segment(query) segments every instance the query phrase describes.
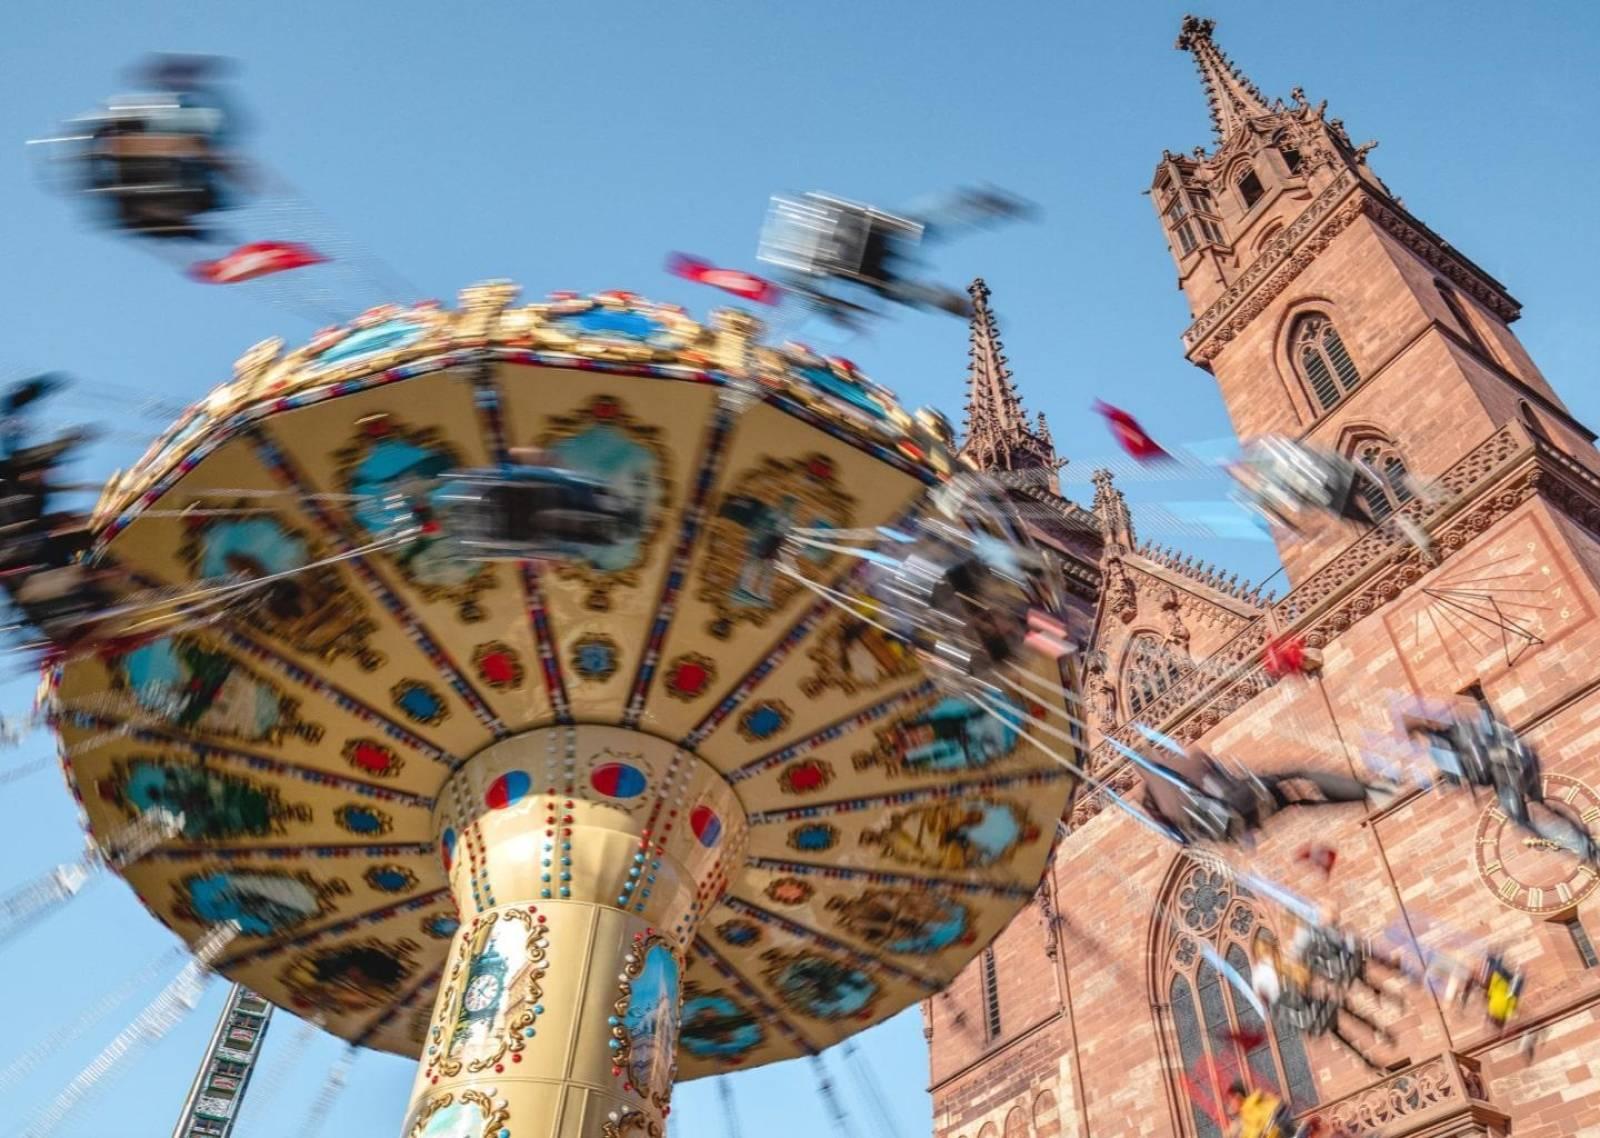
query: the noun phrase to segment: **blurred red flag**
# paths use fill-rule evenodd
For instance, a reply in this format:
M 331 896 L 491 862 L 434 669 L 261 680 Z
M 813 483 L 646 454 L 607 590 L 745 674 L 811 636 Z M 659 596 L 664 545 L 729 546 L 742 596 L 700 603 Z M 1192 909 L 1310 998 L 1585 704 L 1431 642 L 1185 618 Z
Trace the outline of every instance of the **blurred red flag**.
M 327 262 L 327 258 L 304 244 L 266 241 L 243 245 L 216 260 L 198 262 L 190 267 L 189 276 L 204 283 L 222 284 L 239 283 L 275 273 Z
M 1280 679 L 1288 675 L 1302 672 L 1306 656 L 1306 646 L 1304 640 L 1297 636 L 1286 636 L 1268 641 L 1264 649 L 1263 656 L 1264 669 L 1273 679 Z
M 1334 847 L 1319 843 L 1310 843 L 1300 848 L 1296 854 L 1297 860 L 1306 861 L 1321 871 L 1325 877 L 1330 876 L 1337 858 L 1337 852 Z
M 667 269 L 671 274 L 690 281 L 721 289 L 747 300 L 768 305 L 778 304 L 783 290 L 771 281 L 740 270 L 718 268 L 704 261 L 681 254 L 674 254 L 669 258 Z
M 1097 400 L 1092 408 L 1104 417 L 1117 441 L 1130 456 L 1141 462 L 1148 462 L 1172 457 L 1140 425 L 1132 415 L 1121 409 Z

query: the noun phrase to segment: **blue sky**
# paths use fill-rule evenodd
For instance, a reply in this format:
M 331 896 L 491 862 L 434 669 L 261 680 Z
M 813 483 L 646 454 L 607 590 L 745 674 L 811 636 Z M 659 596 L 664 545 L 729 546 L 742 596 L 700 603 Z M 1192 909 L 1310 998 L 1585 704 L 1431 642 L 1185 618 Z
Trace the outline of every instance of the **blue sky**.
M 775 190 L 822 189 L 891 206 L 961 182 L 991 181 L 1031 197 L 1045 211 L 1041 223 L 974 237 L 937 253 L 936 269 L 954 284 L 986 276 L 1027 408 L 1049 414 L 1075 496 L 1111 443 L 1086 406 L 1097 396 L 1130 408 L 1169 443 L 1215 441 L 1229 431 L 1215 388 L 1177 350 L 1186 311 L 1144 189 L 1163 146 L 1182 151 L 1210 139 L 1204 104 L 1191 63 L 1171 49 L 1183 6 L 949 0 L 579 5 L 276 0 L 268 5 L 12 0 L 0 58 L 0 375 L 59 368 L 103 387 L 77 409 L 114 429 L 84 473 L 105 475 L 164 425 L 133 408 L 140 394 L 188 401 L 224 378 L 240 351 L 269 333 L 300 341 L 315 327 L 253 289 L 203 289 L 148 253 L 86 226 L 70 204 L 44 192 L 22 143 L 118 89 L 123 66 L 144 50 L 210 51 L 240 59 L 255 156 L 300 202 L 256 210 L 241 238 L 303 238 L 347 254 L 336 291 L 345 304 L 454 294 L 477 279 L 511 276 L 528 290 L 626 288 L 705 311 L 720 297 L 665 276 L 661 262 L 674 249 L 749 268 L 766 197 Z M 1520 333 L 1580 419 L 1600 423 L 1594 192 L 1600 22 L 1591 5 L 1388 2 L 1341 6 L 1210 3 L 1225 48 L 1271 96 L 1300 84 L 1345 120 L 1354 139 L 1381 139 L 1372 163 L 1412 210 L 1508 285 L 1528 308 Z M 109 879 L 1 952 L 0 1005 L 8 1010 L 1 1065 L 160 955 L 172 939 Z M 167 1133 L 220 1000 L 220 984 L 200 1015 L 118 1075 L 61 1133 L 141 1136 Z M 859 341 L 807 337 L 843 351 L 907 401 L 959 411 L 967 345 L 958 320 L 904 315 Z M 82 841 L 59 777 L 46 773 L 0 787 L 0 887 L 77 856 Z M 829 1132 L 808 1067 L 794 1063 L 737 1077 L 743 1133 L 784 1138 Z M 868 1035 L 863 1044 L 907 1136 L 928 1132 L 927 1066 L 915 1010 Z M 377 1138 L 396 1135 L 411 1080 L 408 1062 L 364 1056 L 322 1133 Z M 268 1042 L 265 1075 L 297 1058 L 271 1105 L 277 1129 L 246 1113 L 245 1138 L 297 1131 L 340 1044 L 324 1036 L 296 1053 L 294 1023 L 282 1016 Z M 0 1098 L 0 1121 L 20 1120 L 57 1091 L 134 1012 L 132 1001 Z M 715 1088 L 697 1083 L 680 1091 L 672 1129 L 682 1135 L 724 1132 Z M 1262 543 L 1207 541 L 1205 556 L 1258 577 L 1276 565 Z M 877 1129 L 843 1064 L 831 1057 L 858 1134 Z M 1134 501 L 1217 496 L 1216 488 L 1130 485 Z M 0 686 L 0 707 L 25 708 L 32 679 Z M 5 761 L 19 765 L 47 748 L 38 738 Z

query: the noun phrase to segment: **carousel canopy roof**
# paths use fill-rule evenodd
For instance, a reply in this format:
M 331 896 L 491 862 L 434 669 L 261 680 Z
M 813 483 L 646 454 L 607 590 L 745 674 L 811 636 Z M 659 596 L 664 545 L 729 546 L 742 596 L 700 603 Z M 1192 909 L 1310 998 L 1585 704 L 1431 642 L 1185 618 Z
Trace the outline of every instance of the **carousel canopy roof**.
M 793 526 L 859 528 L 904 522 L 955 464 L 946 446 L 846 361 L 755 343 L 756 321 L 730 310 L 701 325 L 680 310 L 613 293 L 518 306 L 509 284 L 466 289 L 459 309 L 382 307 L 285 354 L 281 341 L 264 342 L 105 493 L 97 513 L 100 550 L 163 602 L 241 573 L 272 580 L 218 618 L 156 628 L 157 638 L 70 660 L 49 678 L 68 777 L 92 832 L 105 838 L 157 806 L 182 811 L 183 831 L 125 871 L 147 908 L 190 943 L 224 919 L 243 929 L 217 965 L 230 978 L 360 1044 L 413 1056 L 420 1051 L 456 915 L 435 844 L 434 799 L 453 770 L 493 742 L 551 723 L 614 724 L 668 741 L 714 765 L 734 787 L 751 823 L 746 861 L 690 946 L 680 1051 L 684 1078 L 816 1051 L 942 988 L 1033 894 L 1070 787 L 1066 771 L 998 717 L 936 689 L 904 646 L 818 591 L 849 588 L 857 562 L 821 552 L 803 564 L 804 581 L 774 573 L 758 550 L 769 533 Z M 448 469 L 492 466 L 520 446 L 540 447 L 638 505 L 646 524 L 580 558 L 553 562 L 463 563 L 429 540 L 378 549 L 399 489 Z M 653 794 L 624 753 L 577 756 L 586 790 L 625 798 Z M 756 380 L 742 409 L 718 397 L 736 376 Z M 1019 717 L 1045 713 L 1019 696 Z

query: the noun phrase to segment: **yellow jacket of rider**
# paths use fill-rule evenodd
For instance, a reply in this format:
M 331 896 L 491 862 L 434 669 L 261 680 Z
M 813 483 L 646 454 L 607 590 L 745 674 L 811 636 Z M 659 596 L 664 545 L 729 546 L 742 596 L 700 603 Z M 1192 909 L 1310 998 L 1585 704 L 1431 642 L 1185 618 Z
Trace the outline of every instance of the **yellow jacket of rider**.
M 1259 1090 L 1251 1092 L 1240 1106 L 1236 1128 L 1233 1132 L 1235 1138 L 1285 1138 L 1278 1124 L 1281 1115 L 1281 1101 L 1276 1096 Z

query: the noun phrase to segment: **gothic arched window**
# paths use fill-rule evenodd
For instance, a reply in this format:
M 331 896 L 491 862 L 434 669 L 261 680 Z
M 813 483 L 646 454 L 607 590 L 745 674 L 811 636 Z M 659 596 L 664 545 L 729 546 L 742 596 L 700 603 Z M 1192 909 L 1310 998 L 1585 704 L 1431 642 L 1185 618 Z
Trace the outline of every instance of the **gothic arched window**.
M 1351 451 L 1353 457 L 1386 481 L 1387 488 L 1364 481 L 1360 491 L 1368 506 L 1374 519 L 1380 521 L 1389 516 L 1396 507 L 1410 500 L 1414 496 L 1407 477 L 1407 467 L 1398 450 L 1385 439 L 1374 437 L 1360 440 Z
M 1361 383 L 1361 376 L 1330 319 L 1318 312 L 1301 316 L 1295 323 L 1291 336 L 1291 356 L 1321 409 L 1330 410 Z
M 1264 187 L 1253 167 L 1244 164 L 1235 172 L 1233 180 L 1246 211 L 1252 208 L 1264 195 Z
M 1251 970 L 1250 946 L 1256 938 L 1275 939 L 1251 893 L 1233 883 L 1220 865 L 1184 855 L 1177 859 L 1156 915 L 1155 938 L 1159 956 L 1157 1003 L 1164 1001 L 1181 1062 L 1180 1070 L 1194 1085 L 1179 1084 L 1177 1100 L 1190 1110 L 1197 1138 L 1223 1138 L 1213 1114 L 1233 1078 L 1282 1096 L 1296 1113 L 1316 1104 L 1315 1084 L 1301 1038 L 1295 1031 L 1264 1022 L 1251 1003 L 1223 976 L 1200 945 L 1204 942 L 1246 982 Z M 1257 1040 L 1247 1052 L 1237 1043 L 1238 1039 Z
M 1125 652 L 1121 687 L 1130 717 L 1136 715 L 1163 694 L 1181 678 L 1182 673 L 1175 652 L 1153 633 L 1144 632 L 1132 637 Z

